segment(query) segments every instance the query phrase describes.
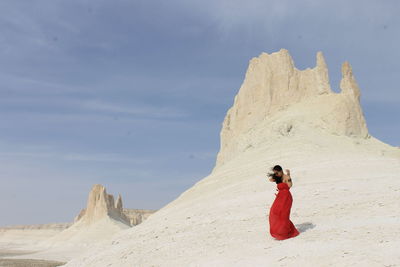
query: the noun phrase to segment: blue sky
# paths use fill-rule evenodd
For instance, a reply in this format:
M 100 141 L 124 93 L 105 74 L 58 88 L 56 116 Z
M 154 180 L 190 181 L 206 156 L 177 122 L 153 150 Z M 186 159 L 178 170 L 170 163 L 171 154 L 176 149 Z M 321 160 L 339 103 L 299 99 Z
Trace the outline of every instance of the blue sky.
M 384 142 L 400 147 L 399 132 L 400 93 L 396 76 L 399 72 L 400 22 L 398 1 L 259 1 L 213 0 L 193 1 L 59 0 L 22 1 L 2 0 L 0 4 L 0 129 L 0 225 L 60 222 L 71 221 L 85 204 L 90 187 L 97 182 L 106 185 L 110 194 L 122 193 L 125 207 L 134 208 L 159 209 L 177 197 L 184 191 L 211 172 L 219 147 L 219 134 L 224 116 L 241 84 L 250 59 L 264 52 L 271 53 L 283 48 L 288 49 L 299 69 L 315 66 L 315 55 L 318 50 L 323 52 L 329 68 L 332 89 L 338 91 L 341 62 L 349 61 L 361 90 L 361 102 L 370 133 Z

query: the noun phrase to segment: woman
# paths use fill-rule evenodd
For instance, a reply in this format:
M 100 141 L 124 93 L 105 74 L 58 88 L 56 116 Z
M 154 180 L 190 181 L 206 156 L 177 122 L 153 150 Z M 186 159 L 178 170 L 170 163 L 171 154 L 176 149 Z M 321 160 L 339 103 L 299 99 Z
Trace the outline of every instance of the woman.
M 270 209 L 269 217 L 270 231 L 271 236 L 278 240 L 282 240 L 290 238 L 299 235 L 299 231 L 295 228 L 294 224 L 290 220 L 290 212 L 293 200 L 291 194 L 289 190 L 292 185 L 292 181 L 290 175 L 290 170 L 286 170 L 287 174 L 284 174 L 280 165 L 275 165 L 272 169 L 273 173 L 268 173 L 271 182 L 276 182 L 277 186 L 278 193 Z

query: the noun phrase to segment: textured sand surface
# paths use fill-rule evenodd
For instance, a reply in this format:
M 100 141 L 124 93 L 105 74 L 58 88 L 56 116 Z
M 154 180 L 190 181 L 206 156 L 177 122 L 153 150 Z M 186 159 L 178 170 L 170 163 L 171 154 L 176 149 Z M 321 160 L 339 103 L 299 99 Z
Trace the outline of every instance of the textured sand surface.
M 65 262 L 53 261 L 42 260 L 28 259 L 12 259 L 4 258 L 2 257 L 7 257 L 19 255 L 25 255 L 25 257 L 29 257 L 29 254 L 33 252 L 33 251 L 11 250 L 0 250 L 0 267 L 51 267 L 60 266 L 64 264 L 65 264 Z
M 296 141 L 287 144 L 293 148 L 285 152 L 274 149 L 248 153 L 246 161 L 238 159 L 231 162 L 230 165 L 211 176 L 205 178 L 136 228 L 125 231 L 102 248 L 91 250 L 87 255 L 71 261 L 65 266 L 247 266 L 400 266 L 400 255 L 397 250 L 400 245 L 400 211 L 398 207 L 400 200 L 400 157 L 390 157 L 379 154 L 357 153 L 351 151 L 351 141 L 343 137 L 338 137 L 338 143 L 346 144 L 349 148 L 343 151 L 334 148 L 303 147 Z M 291 219 L 301 232 L 298 237 L 282 241 L 273 240 L 269 235 L 268 212 L 273 201 L 276 185 L 267 181 L 265 177 L 265 167 L 278 162 L 292 171 L 293 183 L 291 190 L 294 200 L 292 208 Z

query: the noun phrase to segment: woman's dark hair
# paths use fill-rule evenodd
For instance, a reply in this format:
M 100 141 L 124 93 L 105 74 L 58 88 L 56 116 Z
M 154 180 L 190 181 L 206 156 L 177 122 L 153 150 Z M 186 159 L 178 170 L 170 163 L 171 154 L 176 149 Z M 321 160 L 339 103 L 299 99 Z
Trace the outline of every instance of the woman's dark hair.
M 279 165 L 275 165 L 275 166 L 271 168 L 272 173 L 270 173 L 266 174 L 276 182 L 276 184 L 278 184 L 282 182 L 282 177 L 279 177 L 275 175 L 274 171 L 281 171 L 283 170 L 281 166 Z

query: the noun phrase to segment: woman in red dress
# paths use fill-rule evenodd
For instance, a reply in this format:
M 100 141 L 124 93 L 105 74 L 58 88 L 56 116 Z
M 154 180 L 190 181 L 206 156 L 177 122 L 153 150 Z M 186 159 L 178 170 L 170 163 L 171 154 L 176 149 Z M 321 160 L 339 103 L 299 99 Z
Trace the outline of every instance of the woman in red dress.
M 269 216 L 270 232 L 271 236 L 278 240 L 282 240 L 294 237 L 299 235 L 299 231 L 295 228 L 294 224 L 290 220 L 290 212 L 293 200 L 289 189 L 292 187 L 292 183 L 289 169 L 286 170 L 287 174 L 284 174 L 280 165 L 277 165 L 272 168 L 273 173 L 269 173 L 270 179 L 268 179 L 272 182 L 276 182 L 277 186 L 278 193 L 270 209 Z

